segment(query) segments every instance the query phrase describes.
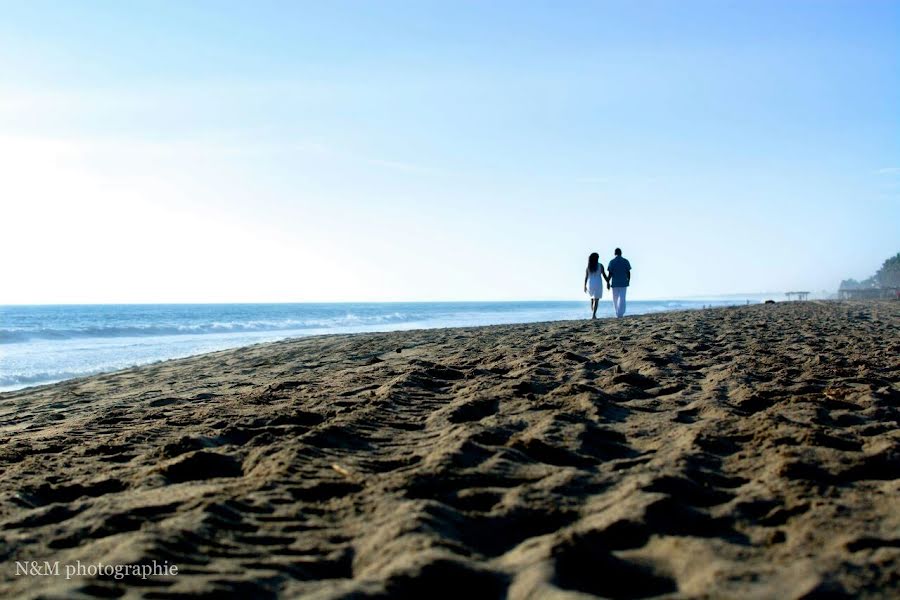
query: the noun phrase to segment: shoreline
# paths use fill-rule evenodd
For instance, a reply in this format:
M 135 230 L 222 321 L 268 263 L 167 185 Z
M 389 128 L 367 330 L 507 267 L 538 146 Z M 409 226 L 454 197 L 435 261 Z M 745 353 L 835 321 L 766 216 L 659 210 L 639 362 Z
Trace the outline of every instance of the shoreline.
M 227 594 L 326 597 L 420 595 L 450 586 L 459 594 L 519 598 L 569 593 L 618 597 L 772 596 L 794 598 L 825 593 L 887 598 L 899 588 L 900 406 L 900 303 L 813 301 L 660 312 L 617 319 L 562 321 L 300 337 L 175 359 L 0 394 L 0 543 L 2 595 Z M 16 576 L 16 560 L 122 564 L 177 563 L 181 573 L 145 581 L 138 578 Z
M 524 321 L 511 323 L 477 324 L 457 326 L 451 325 L 429 324 L 428 320 L 422 321 L 396 324 L 383 329 L 352 331 L 321 332 L 297 335 L 300 330 L 284 330 L 285 336 L 278 339 L 244 343 L 239 345 L 158 359 L 110 370 L 101 369 L 94 372 L 81 374 L 71 377 L 26 385 L 9 389 L 0 388 L 0 395 L 10 393 L 81 379 L 157 364 L 171 360 L 177 360 L 210 354 L 218 352 L 279 342 L 287 340 L 334 335 L 357 335 L 371 333 L 387 333 L 422 330 L 480 327 L 487 327 L 497 325 L 511 325 L 579 321 L 583 319 L 571 318 L 539 321 Z M 692 308 L 677 308 L 642 312 L 627 316 L 632 317 L 636 316 L 705 309 L 707 307 L 696 307 Z M 233 332 L 206 333 L 201 339 L 214 343 L 218 337 L 233 336 Z M 253 332 L 267 337 L 283 333 L 276 330 L 269 332 Z M 115 337 L 113 338 L 86 338 L 87 342 L 103 340 L 126 339 Z M 638 304 L 649 302 L 679 302 L 679 300 L 665 300 L 661 301 L 634 301 Z M 745 305 L 711 305 L 709 308 L 721 308 Z M 597 318 L 603 320 L 613 318 L 614 315 L 601 315 Z M 150 335 L 145 338 L 135 337 L 136 340 L 144 339 L 150 341 L 156 339 Z M 541 305 L 546 301 L 531 301 L 530 304 Z M 467 303 L 456 303 L 476 305 L 484 303 L 474 301 Z M 581 306 L 582 302 L 569 302 L 569 304 Z M 529 302 L 518 302 L 515 304 L 529 304 Z M 401 305 L 405 303 L 384 303 Z M 166 305 L 145 305 L 149 306 L 168 306 Z M 445 303 L 431 303 L 436 305 Z M 172 338 L 177 340 L 179 336 Z M 194 334 L 183 334 L 187 336 Z

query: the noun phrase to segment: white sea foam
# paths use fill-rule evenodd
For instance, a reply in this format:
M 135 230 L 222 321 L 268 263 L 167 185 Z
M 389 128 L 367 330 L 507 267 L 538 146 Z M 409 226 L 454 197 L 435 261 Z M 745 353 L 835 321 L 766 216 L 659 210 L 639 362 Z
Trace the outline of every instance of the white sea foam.
M 249 332 L 269 332 L 301 330 L 305 329 L 338 328 L 363 324 L 380 324 L 410 321 L 410 316 L 395 312 L 391 314 L 360 316 L 348 312 L 342 316 L 330 318 L 230 321 L 215 321 L 207 323 L 169 324 L 146 324 L 70 327 L 0 328 L 0 344 L 20 343 L 35 340 L 56 340 L 96 338 L 116 338 L 121 337 L 189 335 Z

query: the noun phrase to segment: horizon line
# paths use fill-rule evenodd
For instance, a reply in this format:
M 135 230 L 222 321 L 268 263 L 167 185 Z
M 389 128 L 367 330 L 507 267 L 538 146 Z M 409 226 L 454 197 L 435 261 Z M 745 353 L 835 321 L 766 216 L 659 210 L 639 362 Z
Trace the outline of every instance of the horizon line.
M 0 307 L 45 306 L 139 306 L 164 305 L 254 305 L 325 304 L 436 304 L 459 303 L 533 303 L 558 302 L 581 303 L 585 299 L 477 299 L 455 300 L 311 300 L 285 301 L 171 301 L 149 302 L 24 302 L 0 303 Z M 731 299 L 770 295 L 783 297 L 786 292 L 764 291 L 756 292 L 709 294 L 702 294 L 687 296 L 640 298 L 628 298 L 633 302 L 690 301 L 699 301 L 706 299 L 727 298 Z

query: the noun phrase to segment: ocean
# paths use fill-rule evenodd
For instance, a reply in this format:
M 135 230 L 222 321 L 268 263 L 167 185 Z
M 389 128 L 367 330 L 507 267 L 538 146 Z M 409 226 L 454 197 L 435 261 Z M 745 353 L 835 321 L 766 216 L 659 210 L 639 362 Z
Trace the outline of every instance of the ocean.
M 159 361 L 286 338 L 323 334 L 368 332 L 581 319 L 590 317 L 587 300 L 580 302 L 545 301 L 527 302 L 354 303 L 110 305 L 64 305 L 0 306 L 0 391 L 7 391 Z M 731 298 L 727 300 L 628 301 L 628 314 L 636 314 L 727 305 L 744 304 L 747 300 Z M 611 302 L 603 301 L 597 316 L 608 317 L 613 315 Z

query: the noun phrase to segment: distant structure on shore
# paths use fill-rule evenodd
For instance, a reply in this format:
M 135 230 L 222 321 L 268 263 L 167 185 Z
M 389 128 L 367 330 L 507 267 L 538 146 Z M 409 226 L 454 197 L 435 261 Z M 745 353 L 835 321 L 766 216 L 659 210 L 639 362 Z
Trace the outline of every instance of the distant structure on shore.
M 798 301 L 804 301 L 808 299 L 810 292 L 806 291 L 791 291 L 785 293 L 785 295 L 789 301 L 793 299 L 793 296 L 796 296 Z
M 838 298 L 843 300 L 852 299 L 900 299 L 900 252 L 896 255 L 887 259 L 876 274 L 860 282 L 852 279 L 842 281 L 838 290 Z
M 861 299 L 891 299 L 900 298 L 900 287 L 872 287 L 870 288 L 843 288 L 838 290 L 838 296 L 840 300 Z

